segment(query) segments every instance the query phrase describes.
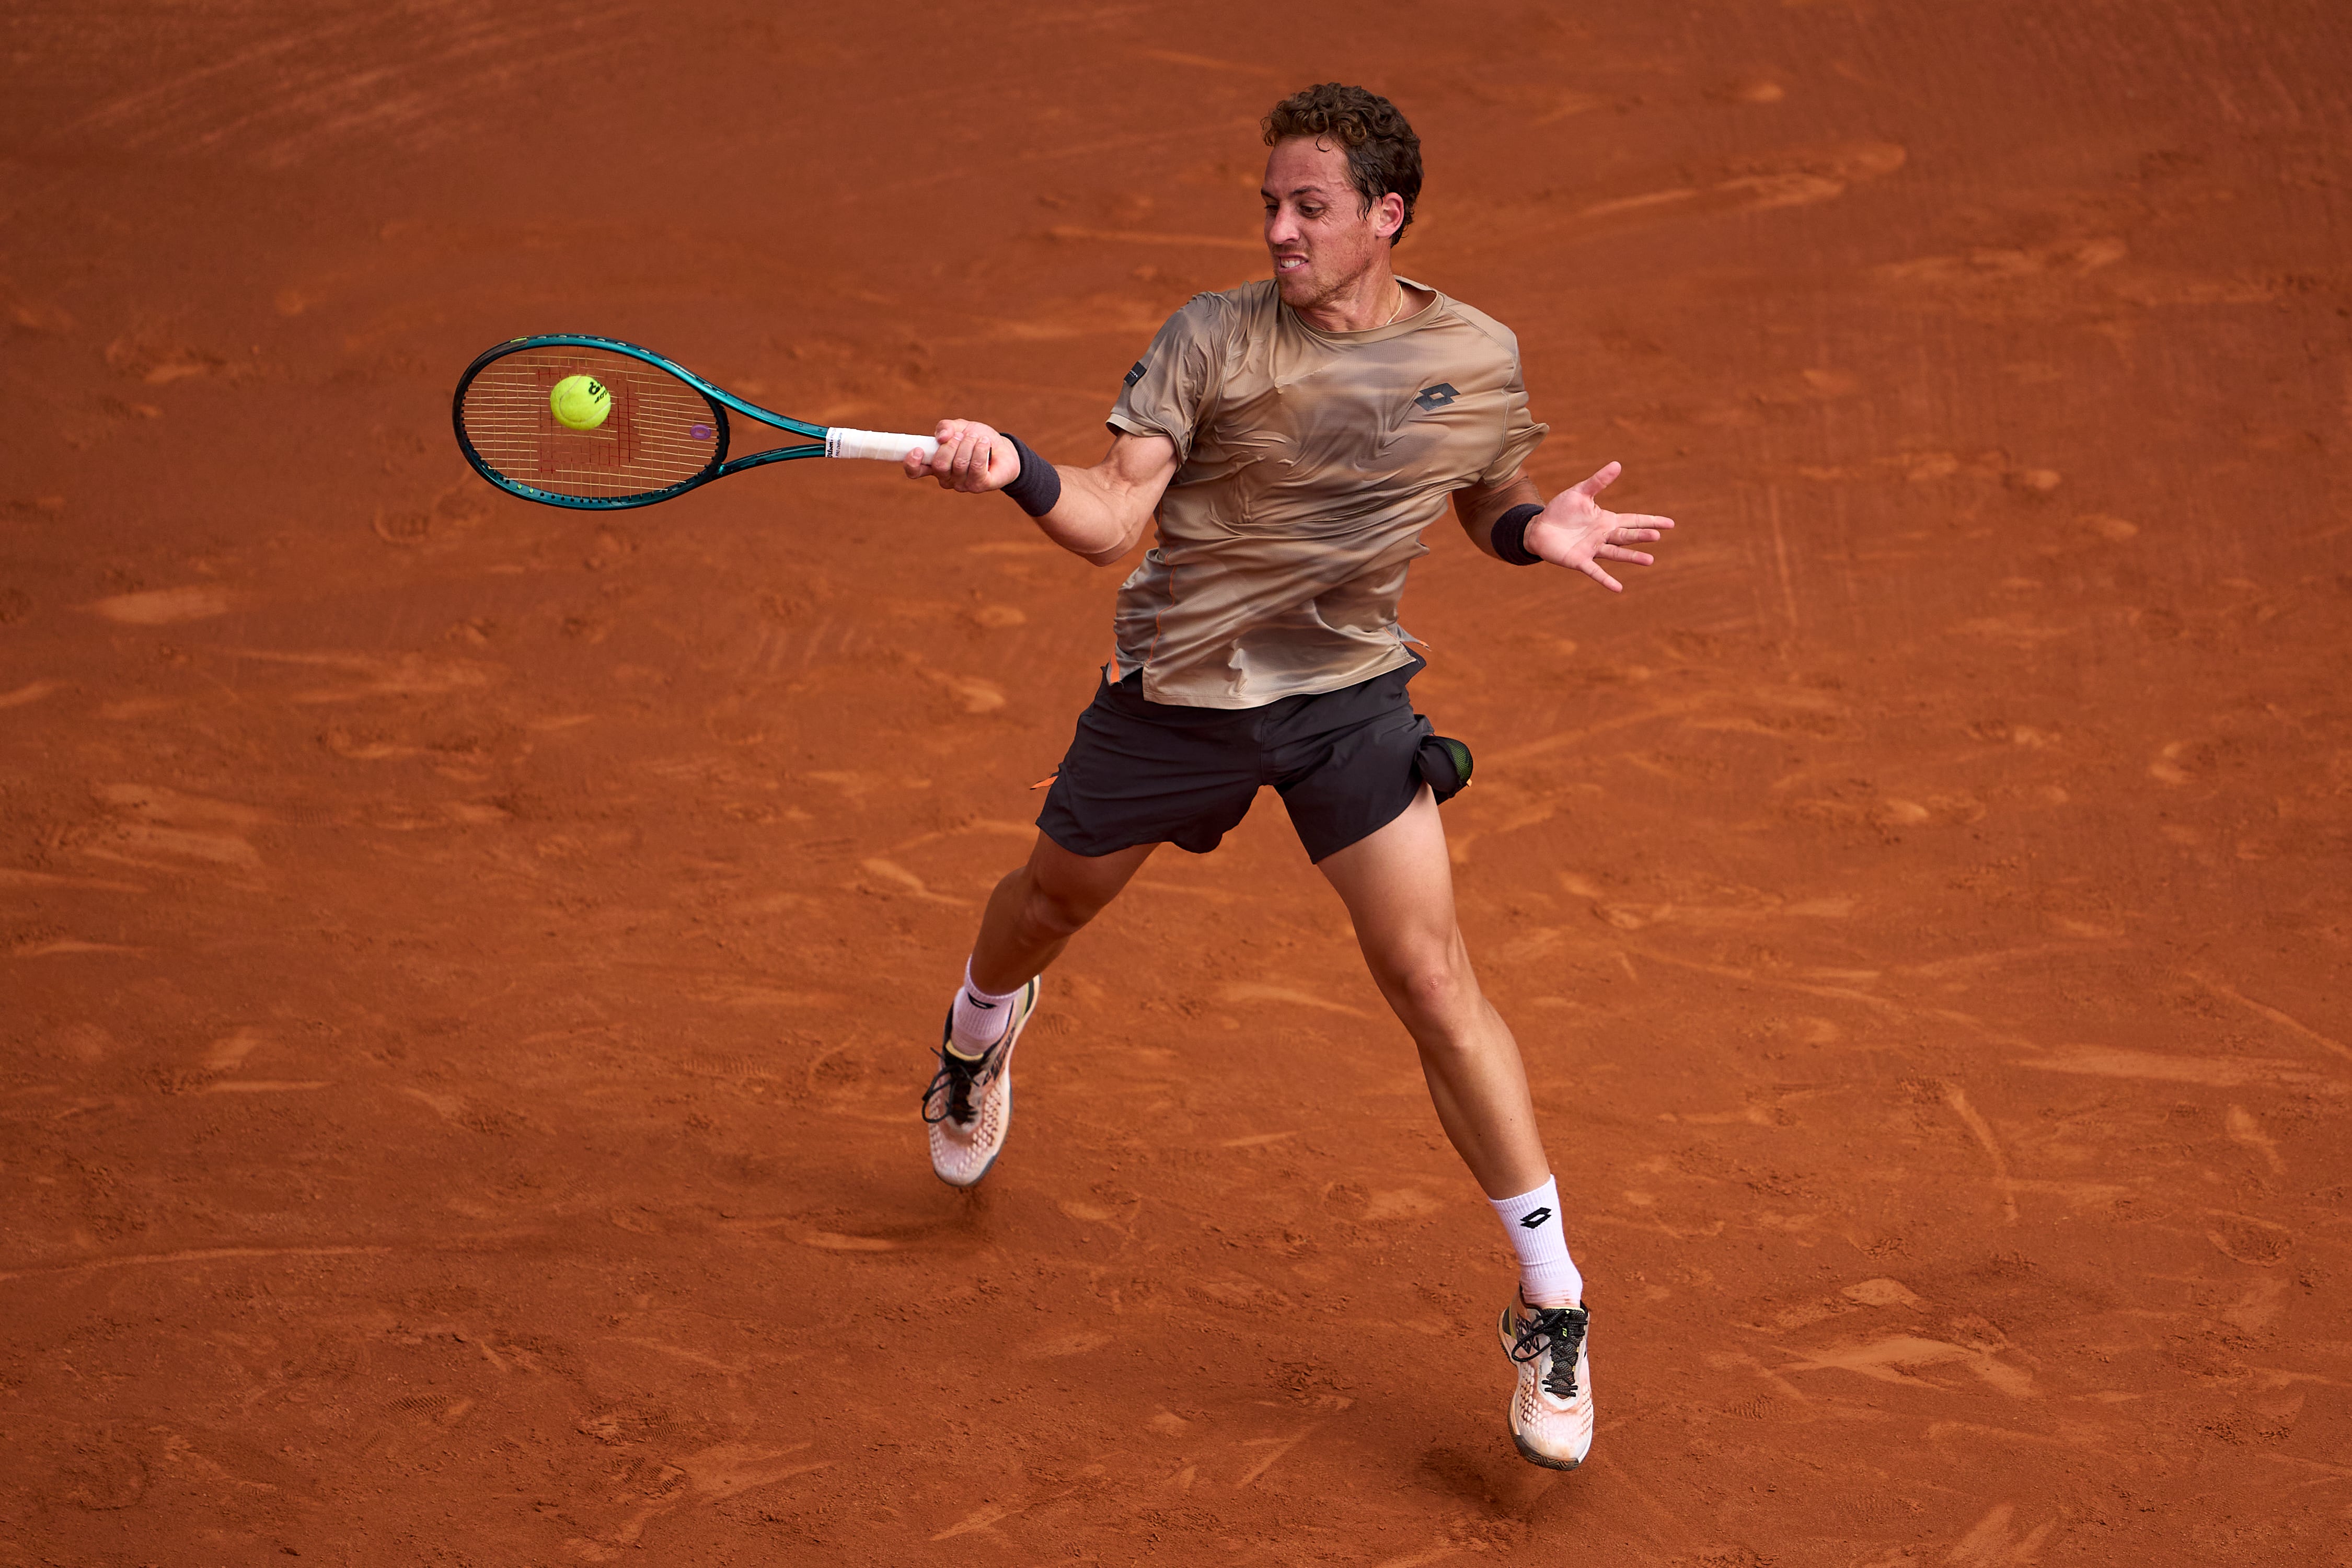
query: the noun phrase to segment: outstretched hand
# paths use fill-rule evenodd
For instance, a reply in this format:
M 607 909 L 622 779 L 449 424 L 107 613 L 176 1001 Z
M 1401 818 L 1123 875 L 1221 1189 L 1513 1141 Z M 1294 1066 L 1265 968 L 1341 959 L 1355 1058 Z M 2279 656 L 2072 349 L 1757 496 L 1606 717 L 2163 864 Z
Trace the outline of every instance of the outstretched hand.
M 903 470 L 909 479 L 934 478 L 943 489 L 977 494 L 1000 489 L 1018 477 L 1021 465 L 1019 455 L 1010 440 L 992 428 L 975 421 L 950 419 L 940 421 L 935 433 L 939 443 L 937 452 L 927 460 L 919 451 L 910 451 L 903 460 Z
M 1622 592 L 1622 585 L 1599 563 L 1604 561 L 1652 565 L 1654 557 L 1629 546 L 1658 541 L 1675 523 L 1669 518 L 1643 514 L 1619 514 L 1600 508 L 1595 498 L 1622 473 L 1622 466 L 1612 460 L 1582 482 L 1556 495 L 1525 531 L 1525 547 L 1549 563 L 1581 572 L 1612 592 Z

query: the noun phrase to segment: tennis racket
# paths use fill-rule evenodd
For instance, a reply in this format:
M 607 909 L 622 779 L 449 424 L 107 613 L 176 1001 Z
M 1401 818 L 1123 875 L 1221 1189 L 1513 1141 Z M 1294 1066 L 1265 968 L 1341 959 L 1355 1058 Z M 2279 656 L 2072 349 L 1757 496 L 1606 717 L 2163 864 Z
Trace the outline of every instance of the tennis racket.
M 576 510 L 619 510 L 666 501 L 719 478 L 766 464 L 819 457 L 899 461 L 912 449 L 931 457 L 939 445 L 933 437 L 819 426 L 770 412 L 734 395 L 659 354 L 625 342 L 592 336 L 542 335 L 517 339 L 483 353 L 465 370 L 453 397 L 453 419 L 459 449 L 475 470 L 498 488 L 528 500 Z M 730 458 L 730 412 L 811 440 Z M 579 375 L 590 378 L 603 418 L 589 429 L 558 418 L 554 401 L 560 385 Z

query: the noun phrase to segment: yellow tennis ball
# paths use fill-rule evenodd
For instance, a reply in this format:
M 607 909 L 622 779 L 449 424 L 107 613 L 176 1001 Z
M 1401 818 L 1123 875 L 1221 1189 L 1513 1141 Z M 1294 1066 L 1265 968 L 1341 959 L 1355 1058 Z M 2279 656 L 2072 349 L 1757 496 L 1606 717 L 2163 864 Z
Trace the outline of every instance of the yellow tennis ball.
M 593 430 L 602 426 L 609 415 L 611 405 L 610 394 L 604 384 L 587 374 L 573 374 L 560 381 L 553 389 L 550 399 L 552 415 L 561 424 L 575 431 Z

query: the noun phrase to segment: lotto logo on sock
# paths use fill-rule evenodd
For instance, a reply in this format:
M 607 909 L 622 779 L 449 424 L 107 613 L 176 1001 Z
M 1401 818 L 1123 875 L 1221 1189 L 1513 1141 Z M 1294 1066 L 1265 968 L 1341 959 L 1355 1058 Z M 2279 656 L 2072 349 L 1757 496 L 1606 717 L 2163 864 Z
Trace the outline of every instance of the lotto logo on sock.
M 1547 1207 L 1538 1207 L 1521 1219 L 1518 1223 L 1522 1228 L 1532 1230 L 1538 1228 L 1551 1216 L 1553 1211 Z
M 982 1010 L 995 1010 L 996 1004 L 980 999 L 967 992 L 964 999 L 972 1005 Z

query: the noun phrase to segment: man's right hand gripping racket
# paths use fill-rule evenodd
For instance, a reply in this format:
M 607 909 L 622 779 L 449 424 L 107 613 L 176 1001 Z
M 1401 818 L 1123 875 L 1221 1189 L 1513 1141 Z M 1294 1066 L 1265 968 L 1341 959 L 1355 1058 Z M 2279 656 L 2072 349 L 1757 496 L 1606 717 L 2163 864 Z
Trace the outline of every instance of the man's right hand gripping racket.
M 763 410 L 645 348 L 598 337 L 555 335 L 518 338 L 478 355 L 461 376 L 452 403 L 457 445 L 474 468 L 498 488 L 525 500 L 577 510 L 619 510 L 667 500 L 719 478 L 764 464 L 818 457 L 902 460 L 910 450 L 930 457 L 939 445 L 932 437 L 818 426 Z M 730 458 L 730 411 L 765 425 L 814 439 Z

